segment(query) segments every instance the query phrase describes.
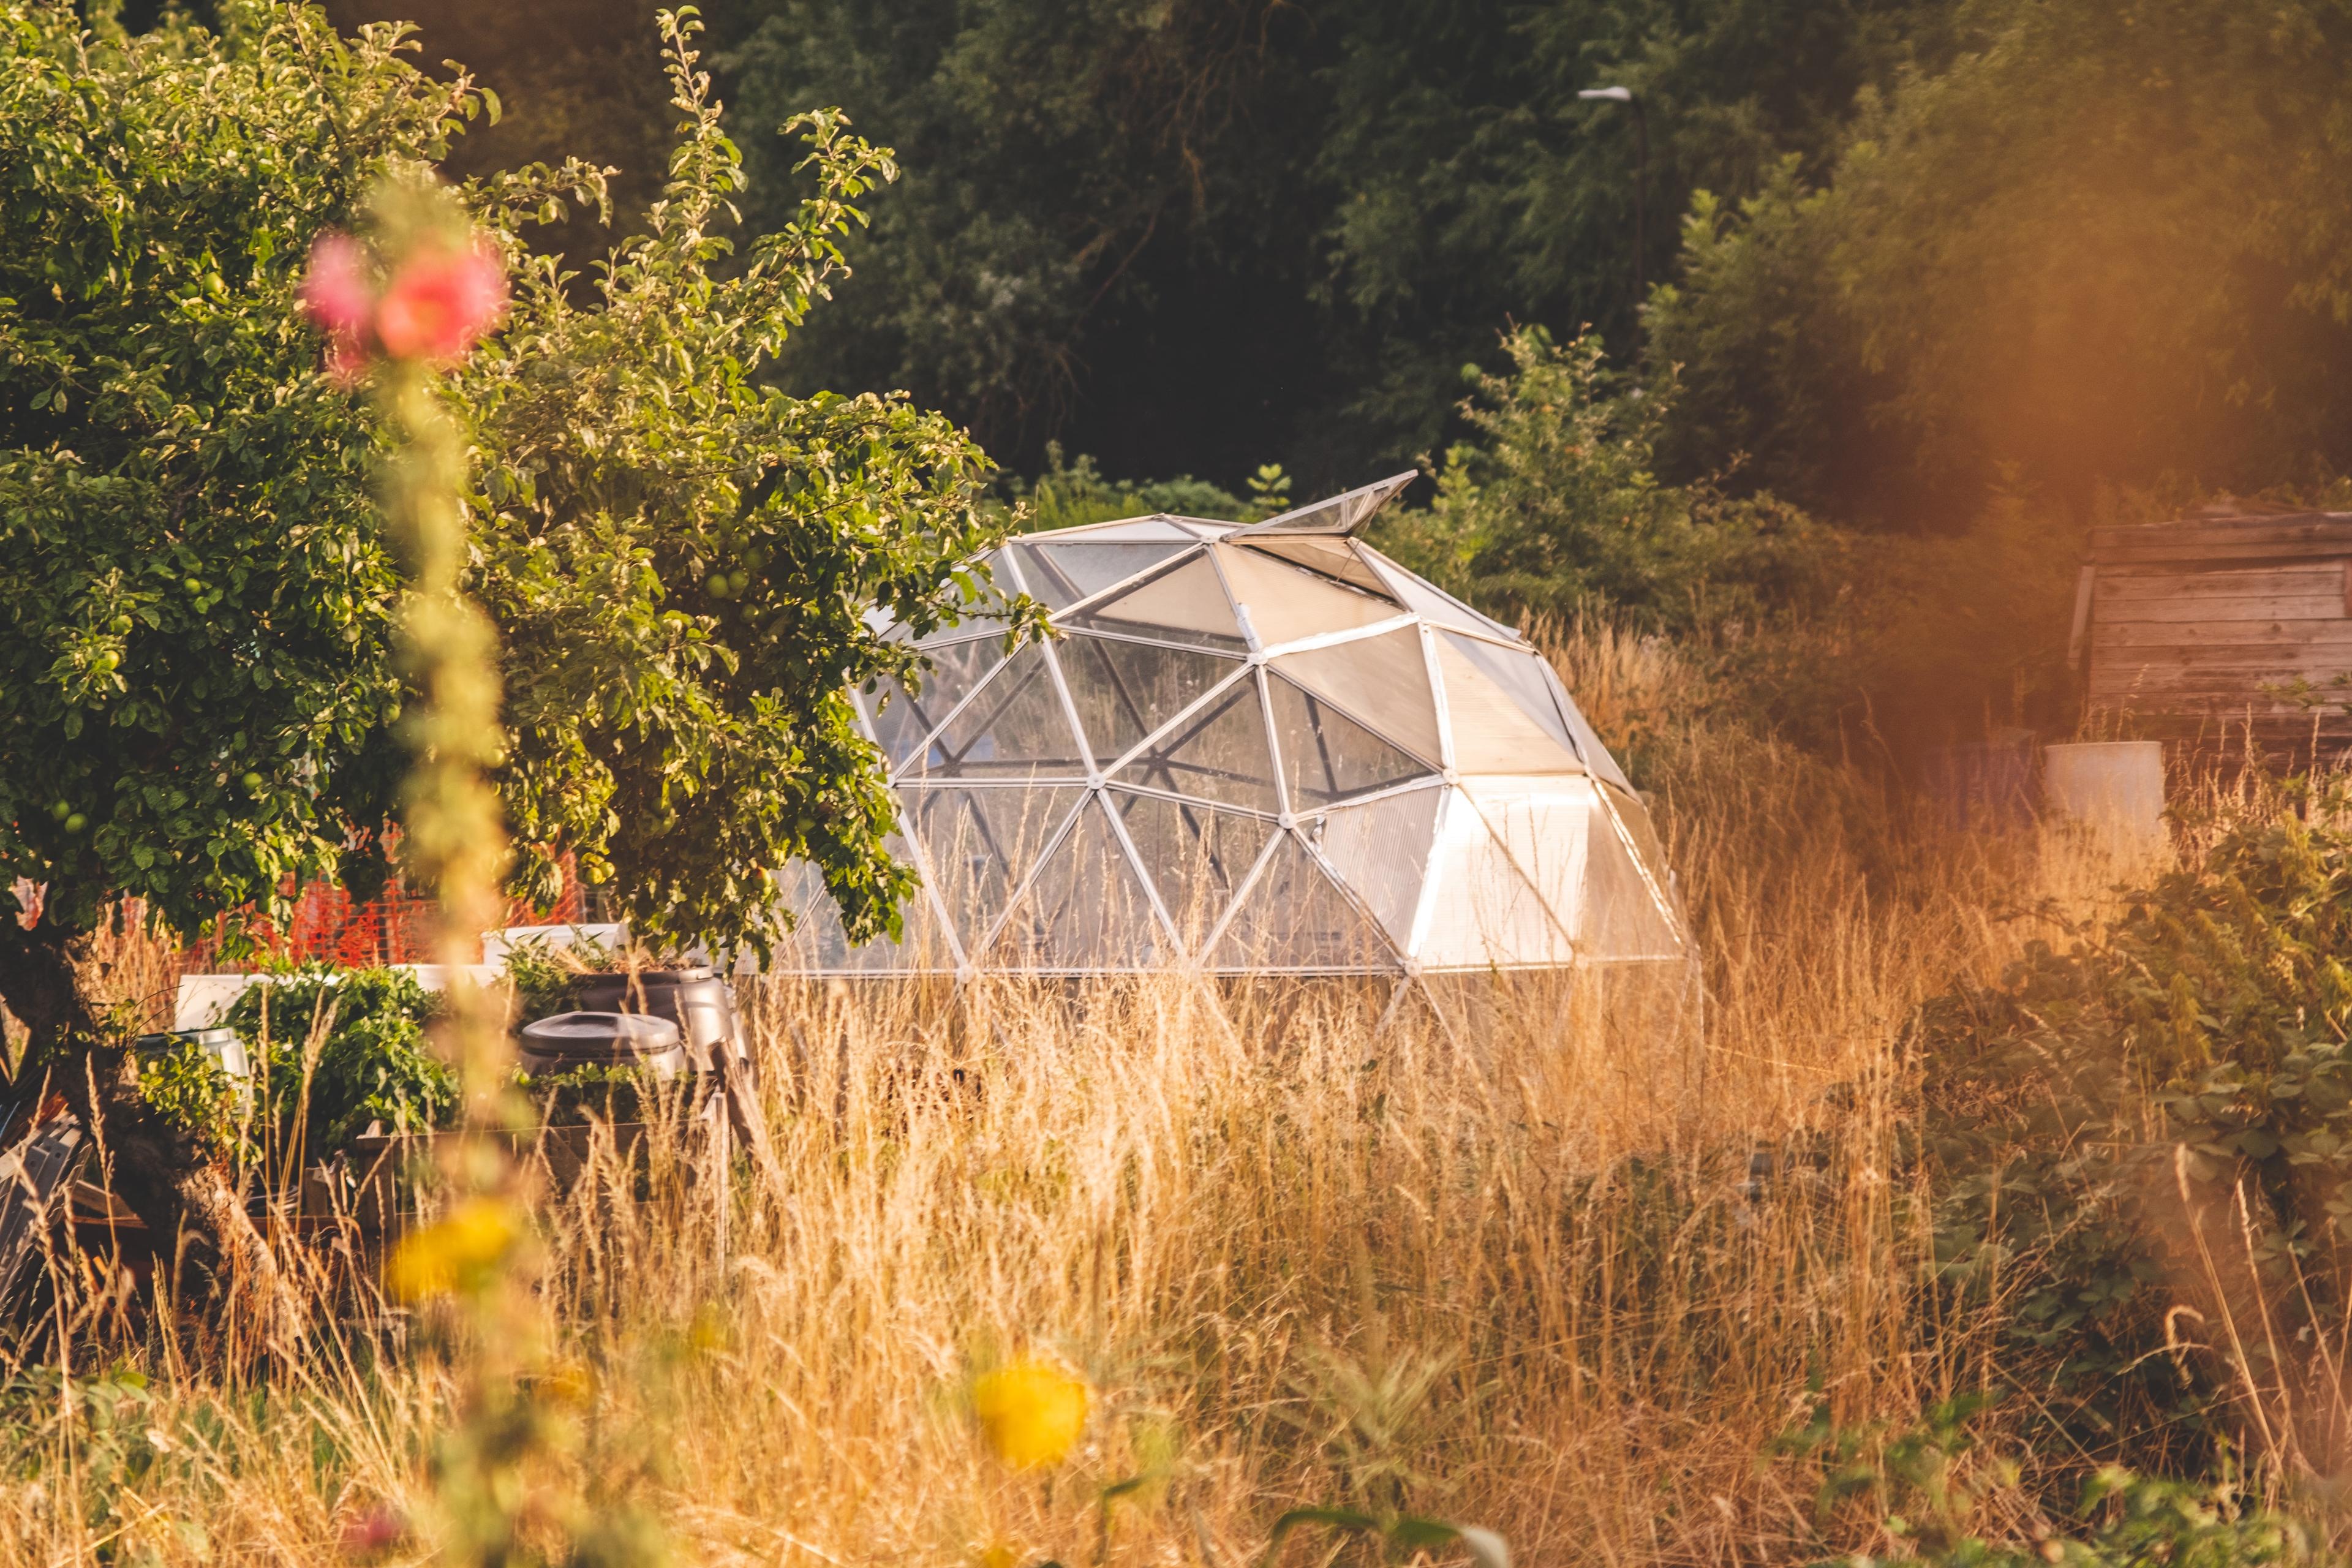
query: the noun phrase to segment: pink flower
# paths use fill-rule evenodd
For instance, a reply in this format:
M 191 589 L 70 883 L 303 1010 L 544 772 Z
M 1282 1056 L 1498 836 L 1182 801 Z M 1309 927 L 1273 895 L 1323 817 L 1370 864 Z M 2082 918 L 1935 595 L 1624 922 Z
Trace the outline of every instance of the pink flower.
M 376 332 L 385 353 L 393 357 L 442 360 L 457 358 L 500 319 L 508 296 L 501 264 L 487 248 L 478 246 L 462 254 L 428 253 L 416 256 L 398 270 L 376 309 Z
M 398 267 L 380 297 L 372 286 L 361 245 L 346 235 L 330 232 L 317 239 L 299 294 L 305 311 L 329 336 L 328 370 L 339 382 L 355 382 L 376 356 L 446 362 L 459 357 L 502 316 L 508 298 L 501 261 L 494 251 L 480 244 L 460 252 L 441 245 L 421 249 Z
M 302 304 L 313 321 L 334 337 L 357 339 L 364 331 L 374 302 L 361 247 L 347 235 L 332 232 L 320 236 L 312 247 L 309 270 L 299 289 Z
M 391 1504 L 379 1504 L 358 1517 L 346 1521 L 341 1531 L 341 1547 L 350 1555 L 370 1555 L 401 1542 L 408 1535 L 408 1523 L 404 1514 Z

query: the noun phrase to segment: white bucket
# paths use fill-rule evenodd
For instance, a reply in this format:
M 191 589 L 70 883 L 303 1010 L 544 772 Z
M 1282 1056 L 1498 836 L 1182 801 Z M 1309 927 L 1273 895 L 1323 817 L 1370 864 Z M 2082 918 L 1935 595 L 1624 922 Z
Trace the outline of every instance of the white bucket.
M 2099 833 L 2126 839 L 2155 841 L 2164 838 L 2165 784 L 2162 749 L 2158 742 L 2144 741 L 2061 744 L 2045 747 L 2043 785 L 2044 806 L 2053 818 L 2080 824 Z

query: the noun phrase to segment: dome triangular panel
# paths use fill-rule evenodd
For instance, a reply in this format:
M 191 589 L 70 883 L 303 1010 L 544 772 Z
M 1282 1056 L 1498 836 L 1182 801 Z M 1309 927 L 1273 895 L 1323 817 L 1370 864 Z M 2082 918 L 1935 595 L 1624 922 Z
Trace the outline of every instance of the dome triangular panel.
M 1255 679 L 1246 673 L 1159 734 L 1115 774 L 1118 782 L 1268 812 L 1278 812 L 1282 805 Z
M 930 781 L 971 778 L 1037 780 L 1050 778 L 1083 780 L 1088 770 L 1043 648 L 1032 643 L 1005 663 L 905 767 L 903 777 Z
M 1234 660 L 1198 650 L 1071 633 L 1057 641 L 1053 649 L 1097 768 L 1107 768 L 1167 723 L 1219 682 L 1237 673 Z
M 1089 795 L 1070 832 L 1048 851 L 1029 887 L 1021 894 L 990 949 L 992 961 L 1005 968 L 1057 971 L 1119 970 L 1150 967 L 1168 947 L 1149 895 L 1109 821 L 1099 797 Z
M 1210 966 L 1226 972 L 1256 970 L 1357 972 L 1394 969 L 1399 963 L 1394 947 L 1376 923 L 1348 898 L 1293 833 L 1283 832 L 1267 853 L 1265 863 L 1217 938 Z

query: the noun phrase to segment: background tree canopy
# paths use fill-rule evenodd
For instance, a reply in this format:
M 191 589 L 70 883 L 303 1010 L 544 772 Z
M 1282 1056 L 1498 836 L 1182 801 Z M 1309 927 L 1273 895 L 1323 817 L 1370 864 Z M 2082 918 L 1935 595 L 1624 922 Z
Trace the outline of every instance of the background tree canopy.
M 2256 13 L 2212 0 L 1652 0 L 1425 6 L 1388 0 L 740 0 L 712 9 L 722 88 L 740 113 L 754 230 L 786 220 L 793 151 L 767 129 L 809 103 L 838 103 L 909 173 L 870 204 L 879 238 L 830 310 L 783 349 L 778 374 L 793 392 L 905 389 L 961 422 L 1015 471 L 1037 473 L 1054 439 L 1125 479 L 1195 473 L 1235 493 L 1260 463 L 1286 463 L 1306 495 L 1435 452 L 1464 434 L 1462 366 L 1507 364 L 1501 336 L 1527 324 L 1570 342 L 1590 323 L 1621 365 L 1633 358 L 1631 121 L 1622 106 L 1579 102 L 1578 89 L 1620 81 L 1642 95 L 1651 128 L 1648 374 L 1680 366 L 1681 395 L 1658 436 L 1661 477 L 1772 490 L 1837 521 L 1900 531 L 1959 526 L 2000 480 L 2082 509 L 2104 486 L 2259 489 L 2343 469 L 2352 345 L 2335 217 L 2348 132 L 2337 97 L 2352 17 L 2343 0 L 2297 0 Z M 613 51 L 636 0 L 562 0 L 526 26 L 491 8 L 404 0 L 426 26 L 427 58 L 465 57 L 514 107 L 507 125 L 457 145 L 453 166 L 473 173 L 571 138 L 616 165 L 625 210 L 648 198 L 669 114 Z M 347 22 L 383 7 L 336 0 Z

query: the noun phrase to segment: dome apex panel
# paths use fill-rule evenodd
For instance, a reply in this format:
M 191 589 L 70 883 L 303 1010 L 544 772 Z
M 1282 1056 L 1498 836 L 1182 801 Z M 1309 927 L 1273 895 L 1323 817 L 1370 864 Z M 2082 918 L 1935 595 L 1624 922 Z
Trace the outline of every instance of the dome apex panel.
M 1262 647 L 1276 647 L 1309 637 L 1372 626 L 1402 616 L 1406 612 L 1393 598 L 1352 588 L 1253 550 L 1225 543 L 1210 549 L 1235 604 L 1245 608 L 1249 623 Z

